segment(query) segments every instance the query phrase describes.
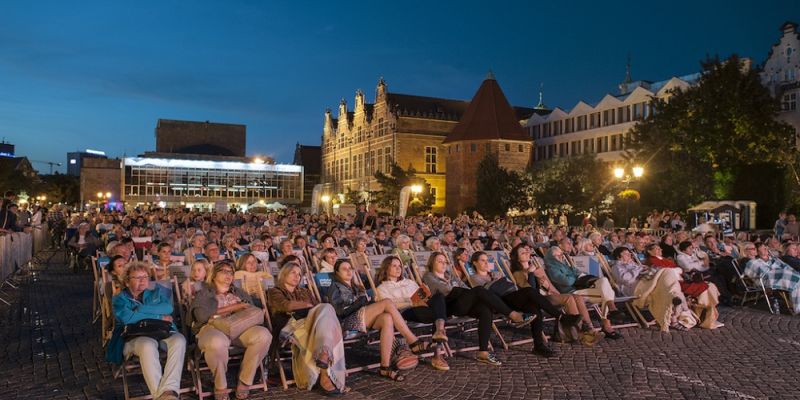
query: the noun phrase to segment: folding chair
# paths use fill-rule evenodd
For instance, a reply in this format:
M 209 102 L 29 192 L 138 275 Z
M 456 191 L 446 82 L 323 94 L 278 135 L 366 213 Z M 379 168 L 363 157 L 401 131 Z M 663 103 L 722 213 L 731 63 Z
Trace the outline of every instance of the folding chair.
M 124 359 L 122 364 L 117 369 L 114 374 L 115 378 L 122 378 L 123 383 L 124 397 L 127 400 L 144 400 L 153 398 L 149 393 L 145 395 L 131 397 L 130 391 L 130 387 L 129 377 L 142 374 L 141 366 L 137 356 L 131 354 Z M 169 290 L 172 293 L 174 293 L 176 283 L 171 280 L 163 280 L 161 281 L 154 281 L 150 282 L 149 289 L 153 289 L 157 285 Z M 179 388 L 178 395 L 195 391 L 195 387 Z M 173 301 L 173 315 L 182 306 Z M 165 353 L 159 350 L 160 361 L 163 365 L 165 358 Z
M 648 320 L 634 302 L 639 297 L 635 296 L 621 296 L 615 298 L 615 302 L 624 302 L 626 308 L 629 314 L 631 315 L 641 328 L 647 328 L 656 324 L 655 318 Z M 611 272 L 611 267 L 605 256 L 601 254 L 597 248 L 595 248 L 596 258 L 602 270 L 604 275 L 608 278 L 609 282 L 616 293 L 621 293 L 620 289 Z M 626 327 L 629 325 L 625 324 L 617 327 Z
M 109 257 L 101 257 L 99 258 L 92 256 L 91 261 L 93 276 L 93 289 L 92 312 L 92 324 L 96 323 L 98 319 L 102 317 L 100 304 L 101 306 L 103 286 L 101 278 L 102 273 L 101 272 L 110 261 Z
M 187 337 L 187 368 L 191 373 L 194 386 L 194 390 L 200 400 L 208 396 L 213 396 L 213 383 L 209 384 L 212 390 L 208 392 L 204 391 L 203 386 L 203 373 L 210 371 L 203 354 L 196 342 L 189 326 L 185 324 L 187 320 L 188 311 L 187 306 L 181 297 L 178 302 L 181 308 L 184 335 Z M 248 389 L 262 389 L 265 393 L 268 389 L 268 384 L 265 364 L 268 357 L 265 357 L 260 364 L 258 369 L 261 379 L 261 383 L 251 385 Z M 235 362 L 241 361 L 245 350 L 232 344 L 229 348 L 229 359 L 228 363 L 229 367 Z M 173 284 L 178 287 L 177 279 L 173 279 Z M 267 323 L 270 319 L 265 314 Z M 266 308 L 262 303 L 262 311 Z
M 755 305 L 763 296 L 771 313 L 776 313 L 769 301 L 770 297 L 762 278 L 756 279 L 752 278 L 744 274 L 740 267 L 738 260 L 733 259 L 732 262 L 734 269 L 742 286 L 742 293 L 736 295 L 741 297 L 740 305 L 743 306 L 749 301 L 754 301 Z M 751 294 L 754 298 L 750 298 Z

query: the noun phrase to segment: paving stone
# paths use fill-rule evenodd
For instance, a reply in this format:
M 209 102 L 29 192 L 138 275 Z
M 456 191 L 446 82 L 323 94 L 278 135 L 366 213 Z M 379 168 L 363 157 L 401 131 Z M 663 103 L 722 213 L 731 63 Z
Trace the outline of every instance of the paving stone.
M 471 354 L 459 354 L 449 360 L 451 371 L 442 373 L 423 365 L 407 375 L 405 382 L 398 383 L 379 378 L 375 372 L 361 372 L 347 378 L 353 392 L 346 399 L 393 399 L 404 400 L 427 399 L 665 399 L 726 399 L 799 398 L 793 366 L 800 365 L 800 317 L 775 316 L 760 309 L 738 308 L 721 308 L 721 319 L 727 326 L 715 331 L 696 329 L 689 332 L 664 333 L 654 329 L 623 329 L 624 340 L 602 341 L 592 348 L 574 344 L 553 344 L 560 355 L 546 360 L 530 355 L 530 344 L 503 351 L 496 339 L 494 345 L 504 365 L 500 368 L 474 363 Z M 99 324 L 91 324 L 91 275 L 75 274 L 58 265 L 50 265 L 16 291 L 14 304 L 0 308 L 0 369 L 5 372 L 0 378 L 0 399 L 123 399 L 122 381 L 114 378 L 111 366 L 105 362 L 99 339 Z M 267 394 L 253 392 L 252 398 L 286 399 L 299 398 L 318 399 L 318 394 L 272 387 Z M 375 346 L 348 350 L 348 364 L 378 361 Z M 475 344 L 476 331 L 452 337 L 453 346 Z M 507 341 L 524 339 L 527 330 L 513 331 L 500 327 Z M 133 377 L 131 387 L 132 394 L 143 394 L 147 389 L 140 377 Z M 190 373 L 183 374 L 183 386 L 191 386 Z M 192 394 L 186 394 L 183 399 L 197 398 Z

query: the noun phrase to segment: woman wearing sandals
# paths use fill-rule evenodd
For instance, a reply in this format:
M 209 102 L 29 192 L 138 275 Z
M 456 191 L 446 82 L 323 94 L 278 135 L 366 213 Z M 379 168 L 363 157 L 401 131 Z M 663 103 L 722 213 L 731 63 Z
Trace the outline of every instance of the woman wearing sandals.
M 229 358 L 229 349 L 232 343 L 245 348 L 244 358 L 241 363 L 235 394 L 236 399 L 247 399 L 249 394 L 249 387 L 253 382 L 256 371 L 268 352 L 272 337 L 270 331 L 262 325 L 255 325 L 248 328 L 235 338 L 229 337 L 210 323 L 213 319 L 227 316 L 252 305 L 252 300 L 246 292 L 232 285 L 234 272 L 233 262 L 226 260 L 215 263 L 208 281 L 196 294 L 189 310 L 189 322 L 196 337 L 198 345 L 214 377 L 214 395 L 216 400 L 229 399 L 226 375 Z
M 439 252 L 433 252 L 428 260 L 427 267 L 428 271 L 423 278 L 424 283 L 428 286 L 432 296 L 442 293 L 445 299 L 448 314 L 459 316 L 468 316 L 478 319 L 479 350 L 476 357 L 477 362 L 498 366 L 503 364 L 489 350 L 489 340 L 492 329 L 493 317 L 493 312 L 497 312 L 506 316 L 514 327 L 522 327 L 532 322 L 533 318 L 526 318 L 520 313 L 511 309 L 496 295 L 483 287 L 468 288 L 465 284 L 449 271 L 446 256 Z
M 420 340 L 411 332 L 401 314 L 390 299 L 386 299 L 369 304 L 364 287 L 354 281 L 354 269 L 348 260 L 337 260 L 334 266 L 334 280 L 328 292 L 328 299 L 335 309 L 344 331 L 355 331 L 365 333 L 370 328 L 380 330 L 380 356 L 381 360 L 380 375 L 396 381 L 405 380 L 400 371 L 414 369 L 418 363 L 417 354 L 423 353 L 430 347 L 430 343 Z M 401 334 L 410 345 L 413 355 L 406 350 L 398 350 L 396 359 L 392 363 L 392 355 L 395 349 L 395 330 Z
M 351 390 L 345 386 L 346 372 L 342 332 L 335 310 L 330 304 L 320 304 L 308 288 L 299 287 L 302 276 L 302 270 L 299 263 L 291 261 L 283 265 L 277 277 L 276 287 L 267 290 L 267 300 L 272 316 L 273 329 L 281 332 L 281 338 L 287 337 L 292 346 L 292 362 L 293 374 L 299 388 L 311 390 L 315 387 L 325 395 L 332 397 L 341 395 Z
M 377 274 L 377 298 L 392 300 L 404 319 L 422 323 L 434 323 L 434 330 L 431 339 L 436 343 L 444 343 L 448 341 L 445 329 L 445 323 L 447 316 L 445 297 L 440 293 L 425 299 L 421 296 L 415 296 L 420 291 L 420 287 L 414 280 L 402 277 L 403 268 L 399 258 L 395 256 L 388 256 L 382 262 Z M 431 366 L 435 369 L 445 371 L 450 370 L 449 366 L 440 353 L 440 346 L 435 346 L 435 354 L 431 361 Z

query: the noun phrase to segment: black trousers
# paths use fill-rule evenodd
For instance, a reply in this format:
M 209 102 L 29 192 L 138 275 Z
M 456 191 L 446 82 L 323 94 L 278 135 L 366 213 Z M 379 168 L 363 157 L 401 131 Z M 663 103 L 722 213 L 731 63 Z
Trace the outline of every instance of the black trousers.
M 543 331 L 544 323 L 543 310 L 554 316 L 560 316 L 560 311 L 534 288 L 530 287 L 525 287 L 505 295 L 501 298 L 513 309 L 520 312 L 536 315 L 538 317 L 531 323 L 531 333 L 535 346 L 540 346 L 544 344 L 544 338 Z
M 448 314 L 459 316 L 468 316 L 478 319 L 478 331 L 479 347 L 480 351 L 488 351 L 488 347 L 492 328 L 493 312 L 498 312 L 504 315 L 508 315 L 512 310 L 499 297 L 482 287 L 472 289 L 458 288 L 453 288 L 445 299 Z
M 445 298 L 440 292 L 428 299 L 428 306 L 411 307 L 405 310 L 401 313 L 404 319 L 411 321 L 423 323 L 433 323 L 435 320 L 440 319 L 447 320 L 447 311 Z

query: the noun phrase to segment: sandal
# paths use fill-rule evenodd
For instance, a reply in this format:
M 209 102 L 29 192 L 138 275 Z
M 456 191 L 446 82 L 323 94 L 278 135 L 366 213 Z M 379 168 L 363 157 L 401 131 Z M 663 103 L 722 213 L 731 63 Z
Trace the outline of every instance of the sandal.
M 421 340 L 417 340 L 417 341 L 410 345 L 409 346 L 409 347 L 413 353 L 413 354 L 418 355 L 424 353 L 430 349 L 432 347 L 431 342 L 429 342 Z
M 397 382 L 401 382 L 405 380 L 405 377 L 401 374 L 399 370 L 393 369 L 390 367 L 385 367 L 381 366 L 379 369 L 379 375 L 381 376 Z
M 238 400 L 244 400 L 249 398 L 250 390 L 250 389 L 249 385 L 241 385 L 241 382 L 239 386 L 238 384 L 235 391 L 235 398 Z
M 228 394 L 227 391 L 223 392 L 217 392 L 215 391 L 213 395 L 214 396 L 214 400 L 228 400 L 230 399 Z
M 417 367 L 419 362 L 419 357 L 412 352 L 407 349 L 403 349 L 398 351 L 398 352 L 392 363 L 396 369 L 403 371 L 413 369 Z
M 321 352 L 317 357 L 315 361 L 316 366 L 320 369 L 325 370 L 329 369 L 330 359 L 329 355 L 325 352 Z M 322 359 L 323 354 L 327 360 L 322 360 Z
M 670 325 L 670 328 L 679 331 L 686 332 L 690 331 L 688 330 L 690 329 L 681 324 L 677 322 Z

